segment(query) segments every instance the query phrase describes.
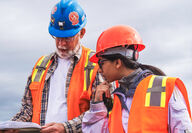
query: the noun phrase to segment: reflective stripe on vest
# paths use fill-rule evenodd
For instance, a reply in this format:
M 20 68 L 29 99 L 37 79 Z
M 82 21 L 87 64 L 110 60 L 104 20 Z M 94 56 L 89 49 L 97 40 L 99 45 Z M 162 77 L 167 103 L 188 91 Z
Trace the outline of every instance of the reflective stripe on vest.
M 90 59 L 84 57 L 89 57 L 89 54 L 92 53 L 90 49 L 83 47 L 82 48 L 82 55 L 80 59 L 76 65 L 72 74 L 72 75 L 69 86 L 67 99 L 68 113 L 68 119 L 71 119 L 75 117 L 80 115 L 80 114 L 88 109 L 89 109 L 89 103 L 91 92 L 91 90 L 92 84 L 95 79 L 96 74 L 98 69 L 98 65 L 92 64 L 95 68 L 91 67 L 91 71 L 89 65 L 88 60 Z M 41 102 L 45 79 L 47 72 L 52 62 L 52 60 L 50 60 L 52 56 L 52 54 L 50 55 L 41 57 L 37 62 L 33 70 L 32 75 L 32 81 L 29 87 L 31 91 L 32 97 L 33 111 L 32 122 L 34 122 L 38 124 L 40 124 L 41 108 Z M 86 76 L 84 76 L 84 71 L 81 71 L 85 69 L 86 67 L 86 72 L 90 78 L 86 81 Z M 84 87 L 85 80 L 88 86 Z M 44 123 L 42 122 L 41 122 L 42 125 Z
M 95 53 L 93 51 L 89 51 L 87 55 L 87 56 L 84 69 L 84 87 L 83 91 L 87 91 L 89 87 L 91 79 L 93 72 L 93 70 L 96 65 L 96 64 L 89 61 L 89 58 Z
M 92 53 L 90 49 L 83 47 L 82 52 L 81 58 L 80 58 L 73 71 L 73 74 L 71 78 L 69 87 L 68 92 L 67 100 L 68 114 L 68 120 L 70 120 L 78 116 L 89 109 L 90 99 L 92 86 L 93 82 L 95 79 L 98 68 L 98 65 L 95 65 L 89 62 L 89 57 Z M 91 64 L 93 65 L 90 65 Z
M 157 76 L 153 75 L 150 80 L 149 83 L 146 95 L 145 102 L 145 106 L 147 107 L 152 106 L 156 106 L 165 107 L 166 97 L 166 92 L 165 90 L 167 77 Z
M 42 92 L 44 87 L 44 83 L 47 71 L 48 71 L 48 69 L 52 62 L 52 60 L 50 60 L 52 56 L 52 54 L 48 56 L 43 56 L 39 59 L 35 65 L 32 73 L 31 84 L 30 83 L 29 87 L 31 91 L 32 98 L 33 110 L 32 122 L 39 124 L 40 124 L 40 120 L 41 106 Z
M 154 133 L 152 132 L 159 133 L 168 133 L 168 104 L 174 88 L 176 84 L 178 88 L 181 92 L 184 98 L 188 111 L 190 118 L 191 116 L 191 112 L 189 104 L 189 102 L 186 89 L 182 81 L 178 78 L 167 77 L 155 76 L 152 75 L 145 78 L 139 83 L 137 87 L 133 98 L 129 115 L 128 124 L 128 133 Z M 122 111 L 121 104 L 119 100 L 120 99 L 114 99 L 114 105 L 111 113 L 109 117 L 109 122 L 108 124 L 110 133 L 124 133 L 124 129 L 122 127 Z M 157 98 L 156 102 L 151 102 L 151 100 L 154 100 L 153 96 L 146 96 L 146 94 L 149 95 L 155 95 L 158 97 Z M 114 98 L 118 98 L 117 96 Z
M 50 62 L 50 57 L 52 56 L 43 56 L 37 63 L 37 64 L 32 75 L 32 82 L 41 82 L 42 78 L 42 76 L 43 76 L 45 71 L 47 67 Z

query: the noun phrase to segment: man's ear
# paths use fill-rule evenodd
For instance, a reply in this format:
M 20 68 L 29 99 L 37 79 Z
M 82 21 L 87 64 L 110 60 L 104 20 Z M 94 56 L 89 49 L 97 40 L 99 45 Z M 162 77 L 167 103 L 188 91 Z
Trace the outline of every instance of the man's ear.
M 86 29 L 84 28 L 82 28 L 80 32 L 80 38 L 82 39 L 86 32 Z

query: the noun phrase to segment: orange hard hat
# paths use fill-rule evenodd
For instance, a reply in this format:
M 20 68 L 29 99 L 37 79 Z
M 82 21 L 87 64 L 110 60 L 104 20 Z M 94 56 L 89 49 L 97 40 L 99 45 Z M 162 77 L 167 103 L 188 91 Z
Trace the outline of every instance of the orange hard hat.
M 104 31 L 100 36 L 97 41 L 97 45 L 96 52 L 90 59 L 91 62 L 95 62 L 96 63 L 98 62 L 98 58 L 97 56 L 100 52 L 104 52 L 107 49 L 112 48 L 118 46 L 134 45 L 136 50 L 139 52 L 143 50 L 145 47 L 140 36 L 137 31 L 133 28 L 129 26 L 123 25 L 117 25 L 119 26 L 114 26 Z

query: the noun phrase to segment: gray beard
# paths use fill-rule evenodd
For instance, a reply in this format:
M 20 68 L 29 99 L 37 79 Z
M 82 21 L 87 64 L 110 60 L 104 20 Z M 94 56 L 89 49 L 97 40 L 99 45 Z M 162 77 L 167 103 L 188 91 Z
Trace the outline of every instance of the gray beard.
M 57 48 L 56 52 L 59 57 L 63 59 L 68 59 L 74 56 L 76 54 L 71 50 L 67 52 L 68 53 L 62 54 Z
M 56 51 L 57 55 L 61 58 L 64 59 L 68 59 L 74 56 L 78 51 L 80 47 L 80 44 L 78 44 L 73 50 L 69 50 L 69 51 L 63 54 L 62 55 L 62 51 L 61 53 L 57 48 Z

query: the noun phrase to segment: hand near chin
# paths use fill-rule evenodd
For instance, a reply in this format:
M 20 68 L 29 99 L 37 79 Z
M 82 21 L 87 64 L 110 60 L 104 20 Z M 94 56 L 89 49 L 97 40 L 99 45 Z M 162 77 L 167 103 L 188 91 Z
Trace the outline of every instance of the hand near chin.
M 41 131 L 41 133 L 65 133 L 65 129 L 63 124 L 61 123 L 57 123 L 51 122 L 53 123 L 49 123 L 44 126 L 42 126 Z
M 94 102 L 99 102 L 104 100 L 103 97 L 104 94 L 104 97 L 109 98 L 111 98 L 110 89 L 109 91 L 110 85 L 108 82 L 105 81 L 103 82 L 99 85 L 97 86 L 94 98 Z

